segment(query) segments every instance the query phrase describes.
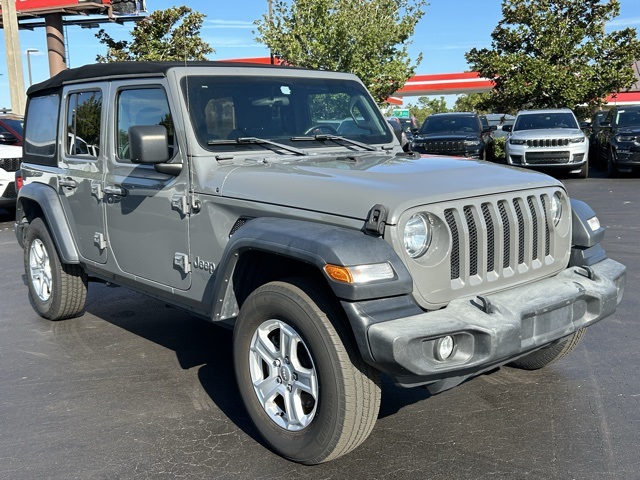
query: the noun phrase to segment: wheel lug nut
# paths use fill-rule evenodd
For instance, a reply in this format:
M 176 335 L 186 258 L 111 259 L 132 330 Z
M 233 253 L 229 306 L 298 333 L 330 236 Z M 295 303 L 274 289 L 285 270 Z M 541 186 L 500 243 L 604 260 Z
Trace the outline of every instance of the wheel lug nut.
M 298 375 L 295 373 L 292 374 L 292 379 L 295 381 L 299 380 L 298 379 Z
M 288 365 L 290 362 L 290 360 L 288 356 L 285 357 L 285 361 Z
M 292 392 L 292 385 L 288 384 L 290 385 L 287 385 L 287 390 L 290 392 Z
M 282 381 L 281 377 L 277 377 L 276 380 L 277 383 L 280 384 L 282 383 Z
M 281 364 L 281 363 L 279 359 L 275 359 L 277 360 L 274 360 L 273 364 L 275 367 L 279 367 Z

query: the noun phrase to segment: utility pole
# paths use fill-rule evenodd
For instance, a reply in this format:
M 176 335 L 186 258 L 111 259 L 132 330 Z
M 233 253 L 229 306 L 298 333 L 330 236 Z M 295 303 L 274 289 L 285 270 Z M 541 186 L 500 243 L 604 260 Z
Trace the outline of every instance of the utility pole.
M 21 115 L 25 113 L 26 100 L 22 62 L 18 31 L 18 25 L 15 4 L 15 0 L 1 0 L 3 22 L 6 54 L 7 60 L 7 67 L 9 78 L 10 95 L 12 112 Z

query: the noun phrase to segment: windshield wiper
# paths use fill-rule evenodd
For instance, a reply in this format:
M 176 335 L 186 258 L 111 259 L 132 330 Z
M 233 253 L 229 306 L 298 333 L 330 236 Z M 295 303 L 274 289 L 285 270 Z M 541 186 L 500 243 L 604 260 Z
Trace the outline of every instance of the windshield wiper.
M 375 151 L 379 150 L 376 147 L 360 142 L 341 136 L 336 135 L 324 134 L 318 134 L 311 136 L 306 136 L 292 137 L 290 141 L 324 141 L 329 140 L 337 142 L 340 141 L 371 151 Z
M 268 145 L 299 155 L 308 155 L 305 151 L 297 148 L 269 140 L 255 137 L 240 137 L 236 139 L 208 140 L 207 145 L 224 145 L 239 144 L 237 145 L 245 144 Z

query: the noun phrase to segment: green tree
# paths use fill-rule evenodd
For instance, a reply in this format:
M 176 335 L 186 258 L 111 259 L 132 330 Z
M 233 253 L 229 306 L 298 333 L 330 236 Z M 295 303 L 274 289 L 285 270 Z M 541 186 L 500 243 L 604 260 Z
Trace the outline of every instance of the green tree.
M 444 97 L 434 98 L 430 98 L 426 96 L 423 96 L 418 98 L 417 104 L 408 104 L 407 107 L 410 111 L 410 114 L 416 118 L 420 126 L 423 123 L 427 116 L 434 113 L 445 113 L 451 111 L 447 106 Z
M 165 61 L 206 60 L 206 55 L 214 52 L 214 49 L 200 38 L 200 31 L 205 15 L 198 12 L 193 12 L 189 7 L 181 6 L 155 11 L 150 14 L 148 18 L 136 24 L 130 33 L 132 40 L 114 40 L 104 29 L 100 29 L 96 35 L 99 41 L 107 46 L 107 52 L 105 56 L 97 55 L 96 60 L 102 63 L 120 61 Z
M 404 85 L 407 79 L 415 74 L 415 69 L 422 59 L 420 54 L 413 64 L 406 49 L 417 24 L 424 14 L 425 0 L 314 0 L 274 0 L 272 19 L 267 15 L 256 21 L 258 36 L 256 40 L 268 46 L 279 58 L 292 65 L 309 68 L 352 72 L 359 76 L 380 105 L 392 94 Z
M 487 93 L 473 93 L 469 94 L 461 94 L 456 100 L 452 111 L 461 112 L 466 112 L 489 113 L 489 111 L 484 105 L 484 101 L 485 103 L 490 95 Z
M 605 34 L 605 23 L 619 15 L 619 0 L 502 0 L 502 18 L 492 33 L 492 49 L 471 49 L 465 56 L 471 67 L 485 77 L 494 79 L 495 85 L 485 105 L 496 111 L 512 112 L 522 108 L 551 108 L 564 107 L 575 108 L 585 104 L 590 110 L 601 105 L 608 94 L 629 88 L 635 82 L 632 67 L 634 59 L 640 58 L 640 43 L 637 39 L 635 29 L 630 28 Z

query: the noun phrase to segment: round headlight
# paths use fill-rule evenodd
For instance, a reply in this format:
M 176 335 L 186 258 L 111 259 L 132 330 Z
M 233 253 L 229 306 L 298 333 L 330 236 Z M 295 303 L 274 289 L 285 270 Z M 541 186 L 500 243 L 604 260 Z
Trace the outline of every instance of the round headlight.
M 551 198 L 550 212 L 553 220 L 554 226 L 557 226 L 559 222 L 562 215 L 562 199 L 560 193 L 556 192 Z
M 417 258 L 423 255 L 429 247 L 432 235 L 430 222 L 426 214 L 422 213 L 412 215 L 405 226 L 403 236 L 405 250 L 411 258 Z

